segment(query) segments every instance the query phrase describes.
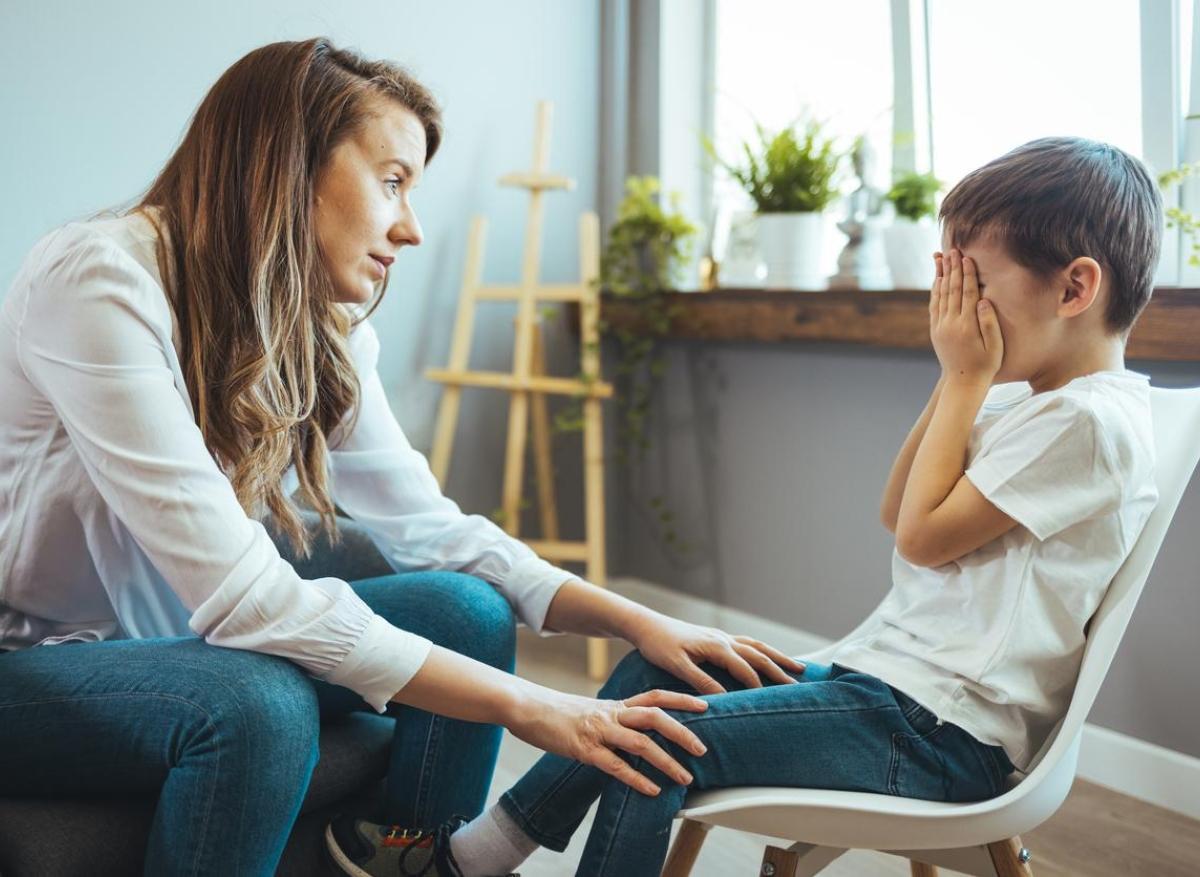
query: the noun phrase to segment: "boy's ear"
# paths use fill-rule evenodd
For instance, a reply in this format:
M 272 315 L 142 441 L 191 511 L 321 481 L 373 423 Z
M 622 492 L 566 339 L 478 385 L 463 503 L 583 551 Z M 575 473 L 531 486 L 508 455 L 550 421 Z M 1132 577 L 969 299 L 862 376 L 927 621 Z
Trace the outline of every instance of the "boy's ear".
M 1071 262 L 1061 274 L 1063 281 L 1057 313 L 1062 317 L 1075 317 L 1090 309 L 1099 297 L 1103 278 L 1103 271 L 1100 265 L 1095 259 L 1088 257 L 1078 257 Z

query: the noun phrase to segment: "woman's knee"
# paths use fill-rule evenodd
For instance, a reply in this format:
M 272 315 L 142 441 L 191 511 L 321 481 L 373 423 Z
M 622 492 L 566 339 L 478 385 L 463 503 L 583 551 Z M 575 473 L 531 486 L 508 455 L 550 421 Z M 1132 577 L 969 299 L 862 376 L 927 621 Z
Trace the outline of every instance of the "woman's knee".
M 208 646 L 212 653 L 209 657 L 209 678 L 199 706 L 203 709 L 210 732 L 226 751 L 242 752 L 258 766 L 276 765 L 285 770 L 311 769 L 316 763 L 319 734 L 319 711 L 312 681 L 298 666 L 282 658 L 250 652 Z
M 419 633 L 439 645 L 510 672 L 515 664 L 516 620 L 512 607 L 496 587 L 475 576 L 449 571 L 430 571 L 390 576 L 355 584 L 356 590 L 377 613 L 395 626 Z
M 511 672 L 515 664 L 516 636 L 516 617 L 507 599 L 492 585 L 474 576 L 455 573 L 441 573 L 449 579 L 441 587 L 446 599 L 445 607 L 449 617 L 456 621 L 456 639 L 460 647 L 455 649 L 485 663 Z

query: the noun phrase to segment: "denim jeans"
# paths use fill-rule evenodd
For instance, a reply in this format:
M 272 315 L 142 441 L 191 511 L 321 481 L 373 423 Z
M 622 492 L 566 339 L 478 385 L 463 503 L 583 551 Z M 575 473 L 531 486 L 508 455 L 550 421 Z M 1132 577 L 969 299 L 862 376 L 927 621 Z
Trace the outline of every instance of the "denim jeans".
M 944 801 L 972 801 L 996 796 L 1012 766 L 1000 748 L 980 743 L 960 728 L 944 722 L 878 678 L 839 667 L 811 665 L 796 678 L 799 684 L 744 689 L 716 667 L 704 668 L 724 685 L 729 693 L 703 697 L 709 704 L 706 713 L 669 712 L 704 741 L 708 753 L 699 757 L 655 737 L 694 777 L 691 789 L 701 790 L 752 785 L 852 790 Z M 596 769 L 555 755 L 545 755 L 501 799 L 501 806 L 532 840 L 561 852 L 595 800 L 601 799 L 577 875 L 659 875 L 665 858 L 672 821 L 689 791 L 641 759 L 628 760 L 661 787 L 659 796 L 644 796 Z M 622 660 L 600 692 L 600 697 L 622 699 L 649 689 L 689 690 L 686 685 L 633 652 Z
M 0 795 L 16 797 L 159 796 L 144 863 L 147 875 L 273 875 L 318 758 L 320 718 L 369 707 L 350 690 L 313 680 L 290 661 L 266 655 L 211 646 L 194 637 L 55 645 L 0 654 Z M 498 752 L 501 730 L 494 726 L 454 721 L 395 704 L 388 711 L 397 719 L 382 819 L 416 827 L 432 827 L 455 813 L 473 817 L 482 810 Z M 515 625 L 509 604 L 490 585 L 470 576 L 445 571 L 389 575 L 351 583 L 357 593 L 386 620 L 448 648 L 511 672 L 514 663 Z M 70 826 L 63 826 L 63 843 L 70 843 Z

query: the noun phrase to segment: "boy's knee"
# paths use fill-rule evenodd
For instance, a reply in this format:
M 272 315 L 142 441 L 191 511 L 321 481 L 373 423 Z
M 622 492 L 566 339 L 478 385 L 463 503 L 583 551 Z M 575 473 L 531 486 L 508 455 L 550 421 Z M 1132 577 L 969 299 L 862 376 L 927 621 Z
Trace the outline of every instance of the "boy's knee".
M 669 684 L 673 685 L 678 682 L 665 671 L 645 659 L 641 652 L 635 649 L 624 656 L 613 670 L 598 696 L 610 699 L 624 699 L 654 688 L 661 688 Z

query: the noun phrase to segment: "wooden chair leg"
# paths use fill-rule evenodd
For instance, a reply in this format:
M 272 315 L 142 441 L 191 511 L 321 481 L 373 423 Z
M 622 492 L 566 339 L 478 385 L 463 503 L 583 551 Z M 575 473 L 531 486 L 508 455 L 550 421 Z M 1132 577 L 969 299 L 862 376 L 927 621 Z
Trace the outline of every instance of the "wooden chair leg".
M 768 877 L 793 877 L 796 873 L 802 858 L 802 854 L 796 851 L 786 850 L 772 846 L 766 846 L 759 873 Z
M 786 849 L 770 846 L 766 847 L 759 871 L 760 877 L 813 877 L 824 872 L 827 867 L 848 851 L 844 848 L 830 847 L 797 842 Z
M 708 832 L 712 826 L 685 818 L 670 850 L 662 872 L 662 877 L 688 877 L 697 859 Z
M 938 873 L 937 867 L 926 863 L 913 860 L 910 860 L 911 877 L 937 877 Z
M 1019 837 L 1015 837 L 1008 840 L 989 844 L 987 848 L 993 862 L 998 877 L 1032 877 L 1032 871 L 1028 863 L 1030 859 L 1030 852 L 1024 848 Z

